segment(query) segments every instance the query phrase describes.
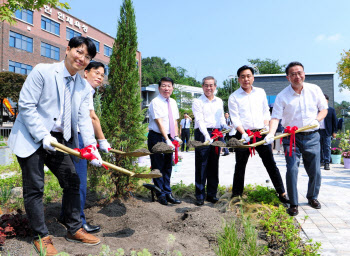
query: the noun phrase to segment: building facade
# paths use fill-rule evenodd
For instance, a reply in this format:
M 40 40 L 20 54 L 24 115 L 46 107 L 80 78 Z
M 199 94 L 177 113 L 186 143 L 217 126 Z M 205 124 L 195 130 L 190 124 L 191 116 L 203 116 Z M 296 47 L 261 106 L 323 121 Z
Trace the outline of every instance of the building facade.
M 15 15 L 17 22 L 14 26 L 6 22 L 1 22 L 0 32 L 1 36 L 0 59 L 0 67 L 1 71 L 10 71 L 23 74 L 29 74 L 35 65 L 42 63 L 51 63 L 58 62 L 64 59 L 66 47 L 68 46 L 68 42 L 72 37 L 79 36 L 83 36 L 92 39 L 96 46 L 97 50 L 96 57 L 92 60 L 101 62 L 106 65 L 106 73 L 108 76 L 109 70 L 108 66 L 115 38 L 111 36 L 62 10 L 45 6 L 38 11 L 24 10 L 16 11 Z M 141 86 L 141 54 L 138 50 L 136 54 L 136 61 L 138 66 L 140 78 L 140 88 Z
M 264 89 L 267 95 L 268 100 L 269 104 L 273 104 L 278 93 L 282 91 L 286 87 L 290 84 L 286 78 L 286 74 L 265 74 L 263 75 L 254 75 L 254 86 L 259 87 Z M 329 72 L 325 73 L 305 73 L 305 82 L 315 84 L 319 86 L 322 89 L 323 93 L 329 95 L 329 106 L 334 107 L 334 72 Z

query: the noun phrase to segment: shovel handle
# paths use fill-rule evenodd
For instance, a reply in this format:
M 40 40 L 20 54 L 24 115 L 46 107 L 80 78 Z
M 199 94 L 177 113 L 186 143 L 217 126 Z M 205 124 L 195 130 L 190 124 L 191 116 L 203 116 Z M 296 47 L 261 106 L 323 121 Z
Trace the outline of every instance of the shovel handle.
M 81 158 L 81 157 L 80 153 L 68 147 L 57 142 L 51 142 L 51 145 L 59 149 L 64 152 L 75 156 Z M 137 174 L 128 170 L 105 161 L 102 161 L 102 164 L 106 166 L 119 172 L 132 177 L 133 176 Z
M 125 154 L 125 152 L 111 148 L 109 151 L 110 152 L 123 155 Z

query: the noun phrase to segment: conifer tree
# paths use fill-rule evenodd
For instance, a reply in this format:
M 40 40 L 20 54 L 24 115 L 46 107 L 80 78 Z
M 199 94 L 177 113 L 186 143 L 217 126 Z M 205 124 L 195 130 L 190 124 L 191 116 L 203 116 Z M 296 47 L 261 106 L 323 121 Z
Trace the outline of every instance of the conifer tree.
M 144 119 L 144 113 L 141 109 L 141 97 L 140 88 L 138 83 L 139 79 L 136 57 L 137 45 L 137 30 L 133 6 L 131 0 L 124 0 L 120 10 L 120 17 L 118 23 L 117 35 L 114 43 L 109 65 L 110 71 L 108 78 L 109 84 L 106 88 L 102 104 L 102 126 L 104 133 L 114 148 L 128 152 L 144 146 L 146 138 L 146 132 L 145 125 L 142 123 Z M 112 179 L 116 186 L 116 195 L 122 195 L 128 190 L 129 182 L 129 178 L 114 171 L 112 173 Z M 115 155 L 115 165 L 131 170 L 136 171 L 132 164 L 132 159 Z

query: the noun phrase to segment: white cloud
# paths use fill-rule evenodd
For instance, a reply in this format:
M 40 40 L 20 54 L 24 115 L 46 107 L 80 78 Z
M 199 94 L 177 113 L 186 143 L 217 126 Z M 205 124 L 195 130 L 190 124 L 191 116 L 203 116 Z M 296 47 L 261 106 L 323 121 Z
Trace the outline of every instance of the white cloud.
M 324 41 L 330 41 L 335 42 L 340 40 L 342 36 L 340 35 L 342 34 L 337 33 L 337 34 L 326 36 L 328 35 L 322 34 L 318 35 L 315 39 L 315 41 L 319 41 L 317 42 Z

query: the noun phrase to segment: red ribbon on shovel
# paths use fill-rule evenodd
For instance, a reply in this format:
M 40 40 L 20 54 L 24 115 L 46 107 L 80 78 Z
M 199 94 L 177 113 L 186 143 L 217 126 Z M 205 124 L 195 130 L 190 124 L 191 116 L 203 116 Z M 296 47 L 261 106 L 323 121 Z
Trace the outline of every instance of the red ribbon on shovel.
M 175 140 L 173 140 L 172 143 L 175 147 L 175 155 L 174 164 L 176 165 L 178 162 L 178 149 L 180 146 L 179 142 Z
M 262 138 L 260 131 L 253 132 L 248 129 L 247 132 L 248 136 L 252 136 L 253 134 L 253 144 L 256 143 L 256 138 Z M 251 148 L 249 148 L 250 154 L 252 158 L 253 153 L 255 156 L 255 147 Z M 250 145 L 250 142 L 248 142 L 248 145 Z
M 92 145 L 90 145 L 86 147 L 81 149 L 77 148 L 74 149 L 74 150 L 79 152 L 81 156 L 81 158 L 91 161 L 95 159 L 98 159 L 92 152 L 96 150 L 96 148 Z M 108 167 L 103 164 L 102 165 L 107 171 L 108 169 Z
M 292 134 L 290 136 L 290 146 L 289 155 L 291 158 L 292 154 L 293 148 L 293 142 L 294 144 L 294 152 L 295 150 L 295 131 L 299 129 L 298 128 L 297 126 L 292 126 L 294 127 L 287 126 L 284 131 L 284 133 L 288 133 Z M 285 155 L 287 155 L 287 152 L 285 152 Z
M 212 135 L 211 139 L 216 140 L 214 141 L 218 141 L 219 138 L 223 138 L 223 136 L 222 132 L 217 129 L 214 129 L 212 133 Z M 219 154 L 219 150 L 218 147 L 215 147 L 215 151 L 217 155 Z

